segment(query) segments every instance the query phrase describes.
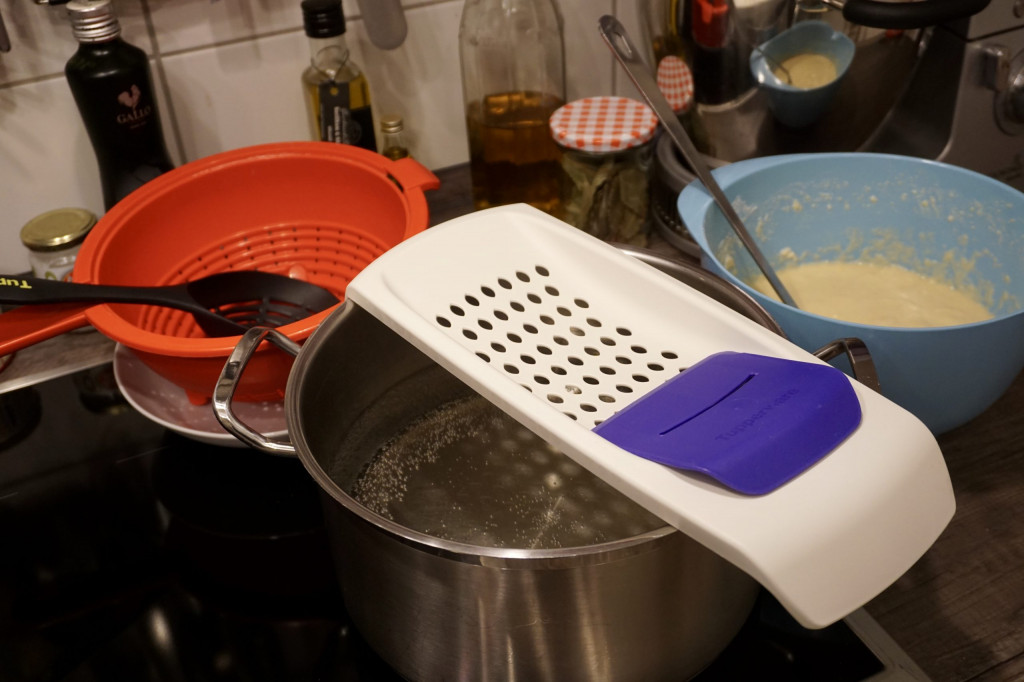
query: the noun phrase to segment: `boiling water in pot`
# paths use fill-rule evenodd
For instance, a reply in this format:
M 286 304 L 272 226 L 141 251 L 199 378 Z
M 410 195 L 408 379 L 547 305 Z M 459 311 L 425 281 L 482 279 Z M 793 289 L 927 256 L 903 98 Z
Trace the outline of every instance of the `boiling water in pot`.
M 347 488 L 352 497 L 382 516 L 411 529 L 444 539 L 479 546 L 532 549 L 549 549 L 588 545 L 631 537 L 663 527 L 665 523 L 618 492 L 522 426 L 486 400 L 476 395 L 445 403 L 409 424 L 400 434 L 384 443 Z

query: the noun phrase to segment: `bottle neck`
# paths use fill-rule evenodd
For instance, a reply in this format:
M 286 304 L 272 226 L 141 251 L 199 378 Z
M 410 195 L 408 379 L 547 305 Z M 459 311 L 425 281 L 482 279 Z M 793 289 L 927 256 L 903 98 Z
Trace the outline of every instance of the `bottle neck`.
M 107 55 L 120 52 L 123 48 L 129 44 L 119 37 L 115 37 L 102 41 L 95 41 L 79 42 L 77 50 L 77 54 L 84 55 Z
M 344 34 L 325 38 L 319 38 L 309 37 L 309 43 L 312 67 L 324 73 L 334 80 L 338 71 L 348 61 L 349 53 Z
M 121 31 L 119 30 L 110 31 L 100 35 L 77 35 L 75 36 L 80 45 L 96 45 L 109 43 L 120 39 Z

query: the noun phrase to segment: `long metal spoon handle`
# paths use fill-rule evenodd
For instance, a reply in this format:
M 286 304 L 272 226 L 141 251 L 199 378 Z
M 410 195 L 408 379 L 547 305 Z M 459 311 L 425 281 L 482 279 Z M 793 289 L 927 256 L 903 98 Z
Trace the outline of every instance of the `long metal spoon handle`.
M 753 46 L 752 50 L 757 53 L 769 64 L 771 71 L 777 75 L 781 72 L 785 77 L 784 82 L 788 84 L 793 84 L 792 77 L 787 67 L 766 53 L 758 46 Z M 757 80 L 761 80 L 760 74 Z
M 698 177 L 711 194 L 717 204 L 767 280 L 783 302 L 794 307 L 798 307 L 769 264 L 721 188 L 680 123 L 675 113 L 662 94 L 648 68 L 629 38 L 622 24 L 614 16 L 606 15 L 599 20 L 600 33 L 643 97 L 651 107 L 669 135 L 683 154 Z

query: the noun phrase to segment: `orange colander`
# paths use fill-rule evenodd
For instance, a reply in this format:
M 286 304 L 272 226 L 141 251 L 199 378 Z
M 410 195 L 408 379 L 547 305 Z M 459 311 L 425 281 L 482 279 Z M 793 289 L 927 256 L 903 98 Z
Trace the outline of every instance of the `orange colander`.
M 182 166 L 147 183 L 114 206 L 91 231 L 80 250 L 72 276 L 75 282 L 148 286 L 172 284 L 227 270 L 254 269 L 290 275 L 316 283 L 343 298 L 348 282 L 382 252 L 428 227 L 428 210 L 423 190 L 439 187 L 438 179 L 414 159 L 391 160 L 358 147 L 320 142 L 286 142 L 247 147 L 210 156 Z M 206 402 L 238 337 L 206 338 L 187 312 L 161 307 L 122 304 L 25 306 L 0 316 L 0 354 L 8 353 L 70 329 L 90 324 L 103 334 L 131 349 L 152 370 L 184 389 L 193 403 Z M 268 348 L 257 352 L 236 397 L 240 400 L 272 400 L 282 397 L 292 357 Z M 279 328 L 293 341 L 302 342 L 334 308 Z

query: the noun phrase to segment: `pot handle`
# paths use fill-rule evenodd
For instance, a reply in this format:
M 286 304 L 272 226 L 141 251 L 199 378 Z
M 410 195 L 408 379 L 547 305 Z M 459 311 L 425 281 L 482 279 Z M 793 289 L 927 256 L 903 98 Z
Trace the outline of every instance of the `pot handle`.
M 298 354 L 300 345 L 275 329 L 267 327 L 253 327 L 245 332 L 229 356 L 221 372 L 213 392 L 212 403 L 215 416 L 223 428 L 247 445 L 268 453 L 278 455 L 296 455 L 296 450 L 289 441 L 280 441 L 269 438 L 251 428 L 238 418 L 232 407 L 232 398 L 246 366 L 254 353 L 264 340 L 268 340 L 278 347 L 294 356 Z
M 921 2 L 890 2 L 878 0 L 846 0 L 842 7 L 843 18 L 852 23 L 864 26 L 887 29 L 911 29 L 922 28 L 970 17 L 984 9 L 991 0 L 925 0 Z
M 817 357 L 826 362 L 839 356 L 845 354 L 850 364 L 854 378 L 863 384 L 877 392 L 881 393 L 880 383 L 875 365 L 866 345 L 862 340 L 852 337 L 848 337 L 835 340 L 812 353 Z

